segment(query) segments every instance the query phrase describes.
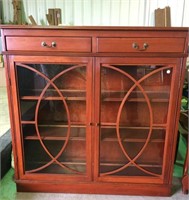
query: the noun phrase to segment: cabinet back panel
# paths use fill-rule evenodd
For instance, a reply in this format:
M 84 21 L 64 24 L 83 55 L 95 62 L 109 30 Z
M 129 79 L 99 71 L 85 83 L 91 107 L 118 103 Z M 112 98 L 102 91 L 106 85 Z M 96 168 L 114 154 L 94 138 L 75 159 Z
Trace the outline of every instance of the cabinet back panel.
M 124 154 L 121 149 L 120 144 L 119 146 L 118 142 L 103 142 L 102 140 L 100 148 L 100 158 L 101 162 L 116 162 L 117 159 L 117 163 L 128 163 L 128 159 Z M 163 154 L 164 146 L 164 142 L 159 143 L 149 142 L 146 147 L 142 152 L 141 156 L 138 157 L 140 158 L 137 158 L 136 162 L 140 163 L 140 162 L 148 164 L 152 163 L 161 164 L 162 164 L 163 160 Z M 131 159 L 134 159 L 142 149 L 144 147 L 145 143 L 143 142 L 138 143 L 136 142 L 122 142 L 122 144 L 124 148 L 125 151 Z
M 25 152 L 25 170 L 27 171 L 34 170 L 43 166 L 51 162 L 52 160 L 46 151 L 42 146 L 39 141 L 31 141 L 26 140 L 25 143 L 24 154 Z M 83 163 L 83 165 L 86 165 L 86 145 L 85 141 L 69 141 L 64 151 L 58 156 L 57 161 L 63 164 L 68 164 L 73 167 L 73 166 L 80 165 L 80 163 Z M 65 142 L 66 141 L 43 141 L 43 143 L 49 152 L 54 158 L 58 155 L 62 148 Z M 54 166 L 54 164 L 58 164 L 54 160 L 49 166 L 51 170 L 51 166 Z M 48 171 L 46 168 L 48 167 L 48 166 L 44 168 L 47 174 Z M 40 169 L 35 172 L 37 173 L 41 173 Z M 33 151 L 30 150 L 33 149 Z M 64 171 L 61 172 L 64 173 Z

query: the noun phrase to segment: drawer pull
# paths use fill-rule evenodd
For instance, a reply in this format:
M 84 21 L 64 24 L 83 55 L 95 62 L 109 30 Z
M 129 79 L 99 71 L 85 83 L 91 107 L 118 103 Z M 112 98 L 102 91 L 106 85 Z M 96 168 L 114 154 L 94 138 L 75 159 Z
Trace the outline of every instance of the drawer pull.
M 138 44 L 137 43 L 133 43 L 132 46 L 134 49 L 141 51 L 144 51 L 150 46 L 146 43 L 143 44 L 143 48 L 140 48 Z
M 132 46 L 134 49 L 138 49 L 139 47 L 140 46 L 136 43 L 133 43 Z
M 43 47 L 52 48 L 56 47 L 56 42 L 52 42 L 51 45 L 48 45 L 47 43 L 43 41 L 42 43 L 41 41 L 41 46 Z

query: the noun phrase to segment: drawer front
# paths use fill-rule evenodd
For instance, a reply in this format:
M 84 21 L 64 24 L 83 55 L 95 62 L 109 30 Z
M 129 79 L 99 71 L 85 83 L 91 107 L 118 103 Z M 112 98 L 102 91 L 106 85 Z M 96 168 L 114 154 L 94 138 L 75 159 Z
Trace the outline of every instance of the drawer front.
M 161 52 L 159 53 L 168 52 L 184 52 L 184 48 L 185 40 L 184 38 L 98 38 L 97 52 L 119 52 L 117 53 L 126 52 Z
M 89 37 L 84 37 L 86 38 L 80 37 L 8 37 L 6 38 L 7 50 L 9 51 L 13 50 L 34 51 L 54 51 L 73 52 L 91 52 L 91 38 Z

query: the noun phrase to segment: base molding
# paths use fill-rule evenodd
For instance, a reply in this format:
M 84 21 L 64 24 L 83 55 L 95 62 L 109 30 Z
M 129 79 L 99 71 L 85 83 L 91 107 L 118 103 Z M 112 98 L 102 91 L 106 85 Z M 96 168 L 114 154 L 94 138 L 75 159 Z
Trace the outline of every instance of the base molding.
M 112 183 L 101 183 L 97 182 L 83 183 L 59 183 L 61 182 L 53 183 L 46 182 L 28 181 L 25 180 L 23 181 L 18 180 L 20 181 L 16 181 L 17 189 L 18 192 L 38 192 L 59 193 L 70 193 L 91 194 L 104 194 L 125 195 L 135 195 L 156 196 L 170 196 L 171 194 L 171 185 L 155 184 L 140 184 Z

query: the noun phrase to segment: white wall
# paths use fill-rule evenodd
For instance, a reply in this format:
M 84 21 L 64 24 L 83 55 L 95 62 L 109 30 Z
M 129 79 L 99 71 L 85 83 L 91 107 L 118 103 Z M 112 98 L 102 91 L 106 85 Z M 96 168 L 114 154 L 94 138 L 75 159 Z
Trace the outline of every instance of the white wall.
M 48 12 L 48 8 L 62 8 L 62 20 L 63 24 L 74 25 L 96 25 L 137 26 L 154 26 L 154 10 L 159 7 L 162 8 L 166 6 L 171 6 L 171 16 L 172 26 L 184 26 L 189 27 L 189 0 L 22 0 L 27 23 L 28 21 L 28 16 L 32 14 L 39 25 L 43 24 L 47 24 L 46 17 L 46 13 Z M 13 17 L 12 6 L 12 0 L 1 0 L 3 3 L 4 21 L 7 22 L 12 21 Z

